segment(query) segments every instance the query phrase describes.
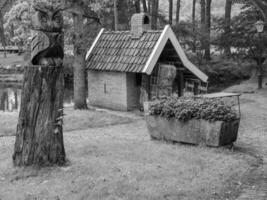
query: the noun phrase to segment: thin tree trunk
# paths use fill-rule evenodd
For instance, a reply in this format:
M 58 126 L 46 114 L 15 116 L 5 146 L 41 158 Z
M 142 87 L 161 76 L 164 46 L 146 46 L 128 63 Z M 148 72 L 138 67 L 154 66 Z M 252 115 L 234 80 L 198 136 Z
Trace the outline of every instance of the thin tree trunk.
M 225 46 L 224 52 L 225 56 L 229 57 L 230 55 L 231 57 L 231 46 L 229 42 L 228 43 L 227 39 L 230 38 L 231 32 L 231 27 L 230 29 L 231 21 L 231 14 L 232 4 L 232 0 L 226 0 L 225 9 L 225 28 L 224 32 L 225 32 L 224 36 Z
M 201 14 L 200 18 L 201 17 L 200 21 L 201 19 L 201 48 L 204 49 L 205 47 L 205 32 L 206 28 L 205 21 L 206 23 L 205 17 L 206 17 L 205 15 L 206 11 L 205 0 L 200 0 Z
M 192 9 L 192 18 L 193 34 L 193 52 L 196 52 L 196 21 L 195 17 L 196 11 L 196 0 L 193 0 Z
M 126 12 L 130 9 L 128 9 L 128 5 L 127 1 L 123 0 L 115 0 L 113 1 L 117 3 L 113 5 L 117 7 L 114 8 L 115 22 L 115 30 L 127 30 L 129 29 L 129 25 L 128 12 Z
M 6 40 L 4 32 L 4 24 L 3 15 L 0 9 L 0 38 L 2 45 L 4 49 L 4 55 L 5 59 L 7 57 L 6 50 Z
M 152 4 L 151 6 L 152 0 L 148 0 L 148 12 L 151 16 L 152 13 L 151 11 L 152 9 L 151 8 Z
M 151 21 L 152 29 L 156 30 L 157 29 L 158 13 L 159 0 L 151 0 L 152 2 L 152 19 Z
M 117 0 L 114 0 L 114 24 L 115 28 L 114 26 L 115 31 L 118 31 L 118 11 Z
M 178 24 L 180 20 L 180 14 L 181 4 L 181 0 L 177 0 L 176 9 L 176 24 Z
M 206 23 L 204 24 L 206 24 L 205 28 L 206 26 L 205 34 L 206 32 L 205 37 L 206 35 L 205 40 L 205 52 L 204 57 L 206 60 L 210 60 L 211 59 L 210 50 L 210 41 L 211 37 L 210 39 L 211 29 L 211 6 L 212 0 L 206 0 L 206 18 L 205 16 Z
M 142 0 L 143 10 L 146 14 L 148 11 L 146 0 Z
M 86 81 L 85 60 L 86 53 L 84 39 L 83 31 L 84 33 L 83 22 L 83 17 L 84 16 L 80 15 L 73 14 L 74 30 L 74 61 L 73 65 L 74 75 L 74 108 L 77 109 L 87 109 L 86 96 L 86 89 L 87 89 L 86 85 Z
M 173 0 L 169 0 L 169 24 L 172 25 L 173 15 Z
M 141 11 L 140 2 L 141 4 L 140 0 L 135 0 L 135 3 L 136 13 L 140 13 Z

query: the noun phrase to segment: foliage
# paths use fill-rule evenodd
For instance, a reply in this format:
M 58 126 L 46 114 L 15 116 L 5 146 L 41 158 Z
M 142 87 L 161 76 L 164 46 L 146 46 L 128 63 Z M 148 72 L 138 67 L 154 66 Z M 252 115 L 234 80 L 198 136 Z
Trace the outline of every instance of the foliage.
M 219 99 L 195 98 L 181 97 L 183 98 L 166 97 L 157 100 L 152 103 L 149 110 L 151 115 L 159 115 L 163 117 L 170 118 L 175 118 L 179 120 L 184 122 L 193 119 L 202 119 L 210 121 L 232 121 L 238 119 L 236 112 L 232 108 L 232 107 L 228 105 L 223 101 Z
M 20 46 L 22 46 L 28 43 L 30 39 L 30 30 L 29 32 L 30 26 L 30 2 L 26 0 L 22 1 L 17 1 L 13 7 L 5 14 L 5 30 L 6 38 L 8 39 L 8 43 L 14 44 Z
M 216 34 L 217 36 L 214 42 L 217 45 L 219 49 L 224 49 L 228 44 L 235 49 L 234 54 L 245 57 L 255 57 L 259 54 L 258 49 L 258 36 L 256 30 L 254 26 L 257 20 L 262 19 L 260 14 L 255 7 L 248 5 L 243 6 L 239 15 L 233 17 L 231 21 L 231 31 L 230 35 L 224 35 L 224 18 L 215 18 L 214 21 Z M 267 44 L 267 37 L 263 36 L 262 40 L 265 45 Z

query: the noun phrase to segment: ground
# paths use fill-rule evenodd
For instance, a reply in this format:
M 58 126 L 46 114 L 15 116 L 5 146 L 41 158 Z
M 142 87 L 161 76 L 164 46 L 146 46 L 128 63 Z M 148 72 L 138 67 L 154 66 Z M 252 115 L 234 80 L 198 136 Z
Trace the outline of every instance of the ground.
M 20 65 L 21 65 L 22 62 L 23 64 L 23 56 L 19 56 L 16 54 L 7 54 L 7 58 L 4 58 L 3 54 L 0 54 L 1 61 L 0 66 L 0 67 L 5 66 Z
M 120 124 L 129 123 L 133 120 L 130 118 L 112 114 L 103 111 L 87 110 L 86 111 L 82 110 L 75 110 L 71 107 L 67 106 L 69 107 L 65 107 L 64 114 L 67 114 L 65 115 L 64 124 L 64 131 L 83 130 L 90 128 L 96 127 L 100 127 L 117 124 L 120 123 Z M 14 136 L 16 131 L 16 127 L 18 118 L 18 112 L 6 112 L 0 111 L 0 137 L 7 136 Z
M 31 168 L 21 169 L 13 167 L 11 160 L 14 142 L 14 137 L 0 137 L 0 199 L 5 200 L 58 199 L 64 200 L 73 199 L 134 199 L 199 200 L 215 199 L 219 200 L 232 199 L 249 199 L 262 200 L 267 199 L 267 143 L 266 126 L 267 118 L 266 114 L 267 110 L 266 100 L 267 96 L 267 90 L 257 91 L 248 83 L 228 89 L 231 91 L 244 92 L 241 98 L 242 117 L 238 140 L 233 149 L 225 148 L 210 148 L 202 146 L 194 146 L 153 141 L 149 137 L 144 119 L 137 115 L 108 111 L 108 115 L 131 119 L 131 123 L 123 124 L 119 122 L 104 126 L 89 128 L 78 130 L 65 131 L 64 136 L 66 151 L 69 161 L 67 166 L 61 168 L 53 167 L 41 169 Z M 73 123 L 80 122 L 76 119 Z

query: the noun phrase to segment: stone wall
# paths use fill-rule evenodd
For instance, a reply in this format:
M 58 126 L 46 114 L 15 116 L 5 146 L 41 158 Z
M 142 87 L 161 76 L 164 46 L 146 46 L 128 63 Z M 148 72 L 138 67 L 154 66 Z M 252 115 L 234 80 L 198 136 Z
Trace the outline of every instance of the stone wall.
M 127 99 L 127 75 L 126 73 L 118 72 L 111 72 L 97 71 L 89 70 L 88 73 L 88 92 L 89 104 L 93 106 L 103 107 L 106 108 L 116 110 L 121 110 L 125 111 L 128 110 Z

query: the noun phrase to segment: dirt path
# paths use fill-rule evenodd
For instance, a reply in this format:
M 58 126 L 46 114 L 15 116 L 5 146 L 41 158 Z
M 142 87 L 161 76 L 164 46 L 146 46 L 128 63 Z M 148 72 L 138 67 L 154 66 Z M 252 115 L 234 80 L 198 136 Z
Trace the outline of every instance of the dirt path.
M 240 129 L 239 133 L 240 133 L 238 141 L 236 145 L 240 148 L 246 153 L 250 154 L 257 158 L 257 161 L 254 166 L 250 174 L 242 179 L 242 185 L 239 190 L 240 194 L 237 200 L 267 200 L 267 88 L 261 91 L 257 91 L 253 94 L 243 94 L 241 98 L 241 103 L 242 117 Z M 246 88 L 246 84 L 228 91 L 243 92 L 249 88 L 252 88 L 250 84 Z

